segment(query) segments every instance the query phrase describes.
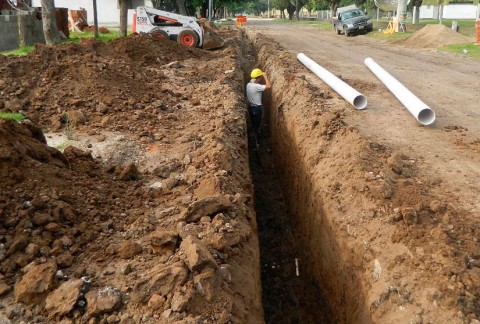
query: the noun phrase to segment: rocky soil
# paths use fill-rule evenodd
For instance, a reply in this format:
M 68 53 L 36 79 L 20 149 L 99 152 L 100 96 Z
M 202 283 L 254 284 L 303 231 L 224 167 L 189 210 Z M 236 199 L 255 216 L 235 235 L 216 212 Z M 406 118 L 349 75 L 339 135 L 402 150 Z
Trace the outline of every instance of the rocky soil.
M 24 113 L 29 120 L 21 124 L 6 120 L 0 121 L 0 323 L 86 322 L 91 323 L 200 323 L 259 322 L 262 318 L 256 227 L 248 162 L 243 96 L 243 75 L 237 54 L 236 31 L 223 31 L 228 45 L 216 52 L 185 48 L 172 41 L 159 41 L 146 36 L 135 35 L 109 43 L 88 40 L 78 45 L 40 46 L 26 57 L 2 57 L 0 68 L 0 110 Z M 57 146 L 61 151 L 45 143 L 59 137 L 66 139 Z
M 0 323 L 242 323 L 283 322 L 477 323 L 480 318 L 480 227 L 461 197 L 450 195 L 448 183 L 462 184 L 426 168 L 428 160 L 414 151 L 368 134 L 368 123 L 359 121 L 372 111 L 355 111 L 330 89 L 310 75 L 283 46 L 260 32 L 226 29 L 220 32 L 227 44 L 214 52 L 186 48 L 170 41 L 135 35 L 104 44 L 88 39 L 77 45 L 40 46 L 26 57 L 0 57 L 0 111 L 24 113 L 28 120 L 22 123 L 0 119 Z M 274 87 L 266 95 L 266 137 L 249 162 L 244 90 L 248 70 L 258 66 L 268 71 Z M 318 52 L 338 50 L 336 57 L 358 55 L 349 47 L 364 41 L 359 37 L 331 41 L 327 35 Z M 329 65 L 343 67 L 343 78 L 366 92 L 380 89 L 373 81 L 347 74 L 356 64 L 343 65 L 332 58 Z M 306 47 L 303 40 L 316 38 L 317 30 L 299 39 L 297 27 L 270 29 L 284 40 L 294 39 L 296 49 Z M 478 155 L 478 143 L 469 136 L 457 141 L 456 147 Z M 467 131 L 465 126 L 440 127 L 436 139 Z M 388 45 L 367 39 L 360 51 L 384 50 Z M 372 97 L 389 107 L 394 105 L 391 97 L 380 90 Z M 448 148 L 437 144 L 435 153 L 443 158 Z M 390 133 L 409 137 L 384 121 Z M 414 128 L 409 133 L 426 133 L 432 129 Z M 388 111 L 402 117 L 403 111 Z

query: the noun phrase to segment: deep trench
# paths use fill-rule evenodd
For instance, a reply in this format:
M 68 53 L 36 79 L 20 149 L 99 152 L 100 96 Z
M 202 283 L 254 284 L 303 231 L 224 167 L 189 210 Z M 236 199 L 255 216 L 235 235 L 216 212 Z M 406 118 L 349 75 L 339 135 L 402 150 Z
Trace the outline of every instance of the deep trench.
M 255 208 L 259 233 L 262 288 L 263 292 L 262 297 L 266 323 L 331 323 L 332 316 L 326 299 L 322 294 L 316 282 L 304 266 L 307 262 L 300 257 L 309 248 L 301 246 L 298 232 L 295 227 L 295 220 L 289 209 L 286 198 L 287 190 L 282 184 L 277 171 L 281 166 L 275 163 L 269 138 L 262 138 L 259 147 L 256 146 L 250 131 L 249 138 L 250 168 L 254 185 Z M 298 277 L 296 262 L 298 262 Z
M 303 266 L 307 261 L 300 257 L 307 248 L 301 245 L 298 232 L 295 227 L 295 216 L 290 213 L 285 193 L 288 188 L 282 185 L 277 171 L 281 166 L 282 161 L 274 158 L 269 139 L 264 137 L 258 149 L 249 135 L 250 161 L 250 169 L 254 185 L 255 203 L 260 245 L 260 261 L 263 296 L 262 297 L 266 323 L 331 323 L 332 316 L 326 300 L 313 277 L 309 274 Z
M 288 134 L 271 134 L 275 128 L 270 127 L 269 122 L 273 116 L 270 112 L 276 108 L 272 102 L 273 89 L 269 89 L 263 96 L 263 111 L 261 131 L 261 136 L 258 140 L 258 146 L 248 118 L 247 117 L 249 157 L 250 170 L 254 187 L 254 198 L 260 248 L 260 261 L 263 309 L 266 323 L 319 323 L 333 323 L 340 317 L 332 311 L 328 298 L 319 287 L 320 283 L 316 280 L 309 254 L 313 249 L 305 245 L 308 241 L 300 228 L 304 215 L 295 215 L 290 210 L 287 197 L 296 197 L 301 204 L 301 198 L 294 195 L 286 184 L 291 183 L 290 179 L 281 178 L 283 168 L 287 167 L 279 156 L 275 156 L 274 152 L 279 152 L 271 139 L 280 137 L 289 138 Z M 255 45 L 245 37 L 242 49 L 245 67 L 244 79 L 247 83 L 250 79 L 249 73 L 253 68 L 262 67 L 257 60 Z

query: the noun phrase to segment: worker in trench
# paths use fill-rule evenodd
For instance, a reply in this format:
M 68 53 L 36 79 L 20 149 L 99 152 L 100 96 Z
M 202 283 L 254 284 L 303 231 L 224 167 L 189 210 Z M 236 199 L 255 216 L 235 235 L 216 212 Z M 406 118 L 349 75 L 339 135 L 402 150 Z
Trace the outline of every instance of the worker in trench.
M 246 85 L 246 91 L 248 103 L 248 109 L 251 125 L 255 134 L 255 138 L 257 146 L 260 138 L 260 128 L 262 121 L 262 98 L 263 92 L 267 89 L 271 88 L 271 84 L 266 73 L 261 71 L 260 69 L 256 68 L 251 71 L 251 78 L 250 82 Z

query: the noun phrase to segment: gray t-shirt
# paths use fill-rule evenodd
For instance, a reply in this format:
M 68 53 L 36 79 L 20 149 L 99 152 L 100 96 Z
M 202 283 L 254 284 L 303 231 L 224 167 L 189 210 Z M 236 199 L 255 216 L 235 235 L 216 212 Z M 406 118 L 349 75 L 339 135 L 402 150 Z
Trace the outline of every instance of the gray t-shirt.
M 246 89 L 247 97 L 248 101 L 250 105 L 262 105 L 262 92 L 266 90 L 266 85 L 262 85 L 257 83 L 251 82 L 254 80 L 252 79 L 247 85 Z

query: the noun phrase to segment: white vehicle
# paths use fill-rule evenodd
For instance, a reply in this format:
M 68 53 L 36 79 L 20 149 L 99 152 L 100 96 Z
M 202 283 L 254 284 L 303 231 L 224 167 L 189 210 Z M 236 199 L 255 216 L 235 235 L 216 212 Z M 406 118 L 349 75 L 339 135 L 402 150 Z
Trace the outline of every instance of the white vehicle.
M 184 45 L 191 47 L 200 47 L 206 49 L 211 49 L 223 46 L 224 40 L 211 30 L 206 31 L 208 27 L 200 24 L 197 18 L 188 16 L 181 15 L 148 7 L 138 7 L 134 15 L 133 32 L 142 33 L 149 33 L 159 38 L 166 38 L 174 40 Z

